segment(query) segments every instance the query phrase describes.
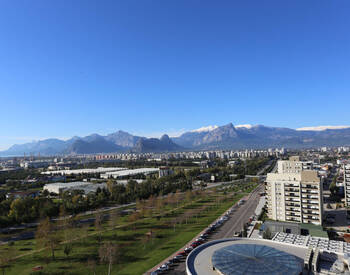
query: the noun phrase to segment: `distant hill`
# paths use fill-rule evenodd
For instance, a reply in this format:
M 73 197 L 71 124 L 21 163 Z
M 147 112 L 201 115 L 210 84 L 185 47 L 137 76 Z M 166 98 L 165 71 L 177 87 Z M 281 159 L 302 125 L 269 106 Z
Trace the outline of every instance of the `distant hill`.
M 154 138 L 147 138 L 133 135 L 123 131 L 118 131 L 105 136 L 94 134 L 84 137 L 74 137 L 65 141 L 57 139 L 49 139 L 18 145 L 13 145 L 7 150 L 0 152 L 0 156 L 20 156 L 24 154 L 59 155 L 66 154 L 87 154 L 106 153 L 129 152 L 168 152 L 186 150 L 204 150 L 225 149 L 262 148 L 275 147 L 298 148 L 307 148 L 323 146 L 350 146 L 350 127 L 343 126 L 327 127 L 323 126 L 302 128 L 297 130 L 288 128 L 276 127 L 270 127 L 262 125 L 239 125 L 235 126 L 231 123 L 221 126 L 209 126 L 187 132 L 178 137 L 171 138 L 167 135 L 163 135 L 160 139 Z
M 175 143 L 170 139 L 168 135 L 163 135 L 160 139 L 152 138 L 146 139 L 148 138 L 141 138 L 137 143 L 133 149 L 133 151 L 138 153 L 149 152 L 168 152 L 181 150 L 185 149 Z
M 116 144 L 111 141 L 108 140 L 104 137 L 98 135 L 94 135 L 87 138 L 82 139 L 78 139 L 71 144 L 64 153 L 71 154 L 90 154 L 105 153 L 118 152 L 125 151 L 125 148 Z
M 107 135 L 106 138 L 107 140 L 112 142 L 116 144 L 117 145 L 128 148 L 131 148 L 135 146 L 136 144 L 142 137 L 136 136 L 134 136 L 126 132 L 122 131 L 117 131 L 117 132 Z
M 257 125 L 253 126 L 249 125 L 235 127 L 232 123 L 218 127 L 202 127 L 210 130 L 197 131 L 193 130 L 171 140 L 183 147 L 195 149 L 231 149 L 254 148 L 280 147 L 293 148 L 306 148 L 324 146 L 337 146 L 350 145 L 350 128 L 336 129 L 325 129 L 320 131 L 310 130 L 296 130 L 288 128 L 274 127 L 270 127 L 262 125 Z

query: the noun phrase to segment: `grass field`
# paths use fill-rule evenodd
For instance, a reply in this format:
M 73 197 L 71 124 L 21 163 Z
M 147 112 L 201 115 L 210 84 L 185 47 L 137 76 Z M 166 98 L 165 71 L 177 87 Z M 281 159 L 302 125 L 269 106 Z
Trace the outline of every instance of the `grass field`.
M 234 192 L 211 191 L 195 195 L 188 201 L 183 193 L 177 202 L 165 203 L 159 210 L 146 211 L 142 218 L 131 222 L 130 216 L 118 217 L 113 225 L 107 221 L 103 223 L 101 233 L 97 232 L 93 225 L 70 229 L 69 234 L 72 250 L 68 257 L 63 252 L 65 244 L 60 244 L 55 250 L 55 260 L 51 260 L 51 250 L 37 250 L 36 240 L 26 241 L 19 241 L 11 246 L 7 245 L 0 246 L 0 252 L 18 256 L 5 270 L 5 274 L 94 274 L 94 267 L 97 274 L 107 274 L 108 265 L 99 261 L 99 248 L 103 243 L 110 242 L 118 245 L 115 261 L 112 266 L 112 274 L 130 275 L 137 274 L 142 274 L 176 251 L 184 245 L 237 201 L 256 187 L 257 183 L 246 183 L 244 187 L 238 185 L 233 188 Z M 39 265 L 44 269 L 33 273 L 32 268 Z M 146 236 L 148 232 L 152 232 L 151 238 Z

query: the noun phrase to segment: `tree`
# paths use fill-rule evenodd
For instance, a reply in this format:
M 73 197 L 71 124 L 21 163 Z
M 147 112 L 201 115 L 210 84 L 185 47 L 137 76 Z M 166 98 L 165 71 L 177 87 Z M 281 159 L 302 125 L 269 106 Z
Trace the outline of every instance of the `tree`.
M 103 262 L 108 263 L 108 275 L 112 274 L 111 273 L 112 264 L 115 262 L 117 256 L 118 250 L 118 249 L 117 245 L 110 242 L 106 242 L 108 243 L 104 243 L 99 249 L 99 253 L 100 261 Z
M 52 259 L 54 260 L 55 256 L 54 252 L 60 241 L 60 239 L 57 233 L 55 232 L 52 224 L 48 217 L 39 223 L 36 234 L 37 244 L 42 248 L 51 250 Z
M 6 267 L 8 267 L 12 259 L 15 255 L 15 251 L 13 247 L 11 246 L 9 246 L 9 247 L 0 251 L 0 267 L 2 270 L 2 274 L 5 275 L 5 271 Z
M 87 264 L 88 268 L 92 271 L 94 275 L 96 275 L 96 263 L 95 259 L 91 258 L 88 258 Z
M 192 202 L 193 194 L 191 190 L 187 190 L 186 193 L 186 202 Z
M 111 194 L 112 194 L 114 185 L 115 184 L 114 180 L 110 179 L 108 180 L 107 181 L 107 188 L 110 193 Z
M 120 214 L 118 209 L 114 209 L 116 210 L 111 211 L 109 219 L 109 225 L 113 230 L 114 234 L 114 238 L 117 238 L 117 234 L 116 227 L 118 222 L 119 214 Z
M 336 185 L 336 181 L 337 177 L 336 175 L 333 179 L 331 184 L 330 185 L 329 189 L 331 193 L 333 196 L 337 194 L 339 190 L 339 189 Z
M 116 227 L 120 214 L 118 209 L 114 209 L 116 210 L 112 210 L 110 213 L 109 220 L 109 224 L 112 228 Z
M 180 199 L 181 199 L 181 194 L 180 190 L 177 190 L 175 194 L 175 201 L 177 205 L 177 207 L 178 207 Z
M 137 199 L 136 202 L 136 208 L 139 212 L 141 217 L 144 217 L 145 215 L 145 208 L 146 206 L 144 201 L 142 200 Z
M 135 231 L 136 227 L 136 223 L 139 219 L 140 218 L 140 214 L 139 213 L 135 211 L 135 212 L 130 215 L 128 219 L 133 225 L 133 228 Z
M 163 197 L 158 197 L 156 203 L 156 209 L 160 216 L 161 217 L 163 217 L 164 213 L 164 202 Z
M 101 241 L 101 237 L 102 239 L 101 232 L 103 228 L 102 225 L 102 216 L 100 212 L 96 212 L 95 217 L 94 226 L 95 224 L 95 229 L 98 233 L 98 239 L 100 243 Z
M 173 218 L 171 221 L 171 223 L 173 226 L 174 233 L 176 230 L 176 226 L 179 221 L 178 217 Z
M 143 249 L 145 249 L 147 244 L 148 243 L 150 239 L 150 235 L 145 234 L 142 238 L 141 241 L 143 244 L 144 245 Z
M 72 237 L 71 231 L 72 231 L 73 226 L 74 222 L 73 217 L 70 217 L 67 213 L 65 208 L 64 205 L 62 205 L 60 206 L 59 219 L 59 223 L 58 221 L 60 231 L 63 233 L 64 241 L 69 241 Z
M 64 247 L 64 254 L 66 255 L 67 259 L 72 250 L 72 244 L 70 243 L 66 243 Z

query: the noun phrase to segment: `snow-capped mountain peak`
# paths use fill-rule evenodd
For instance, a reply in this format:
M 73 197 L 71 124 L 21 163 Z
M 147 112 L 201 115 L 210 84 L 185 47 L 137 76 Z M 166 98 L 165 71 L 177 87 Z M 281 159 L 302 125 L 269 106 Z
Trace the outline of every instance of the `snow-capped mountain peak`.
M 204 132 L 209 132 L 214 130 L 218 128 L 218 126 L 216 125 L 212 126 L 212 125 L 204 127 L 203 127 L 190 131 L 193 132 L 199 132 L 197 133 Z
M 310 127 L 305 127 L 295 129 L 298 131 L 317 131 L 332 130 L 345 129 L 350 128 L 350 126 L 314 126 Z
M 242 128 L 251 129 L 253 126 L 250 124 L 243 124 L 241 125 L 236 125 L 235 128 Z

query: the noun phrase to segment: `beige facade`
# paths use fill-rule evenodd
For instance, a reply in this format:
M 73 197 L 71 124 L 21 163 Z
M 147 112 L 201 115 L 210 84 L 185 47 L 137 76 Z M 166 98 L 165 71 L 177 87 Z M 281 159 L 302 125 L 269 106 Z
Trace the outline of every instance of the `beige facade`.
M 346 206 L 350 206 L 350 164 L 347 164 L 343 166 L 344 174 L 344 184 L 345 198 L 345 202 Z
M 282 164 L 278 163 L 278 168 L 282 167 L 283 170 L 276 173 L 271 173 L 267 174 L 266 185 L 266 189 L 268 216 L 270 219 L 282 221 L 287 221 L 305 223 L 322 224 L 323 203 L 322 187 L 316 171 L 298 169 L 303 166 L 300 161 L 298 166 L 295 160 L 288 164 L 286 160 Z

